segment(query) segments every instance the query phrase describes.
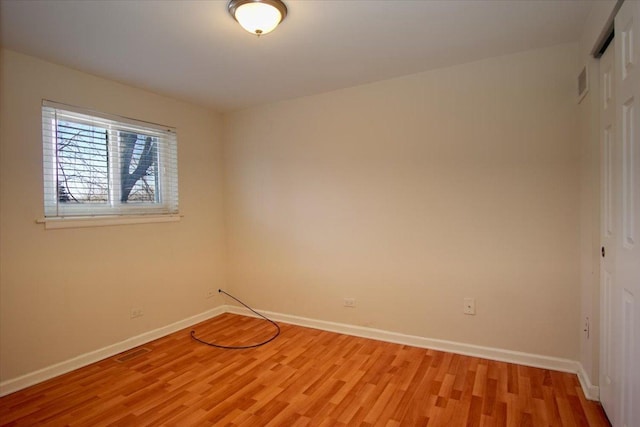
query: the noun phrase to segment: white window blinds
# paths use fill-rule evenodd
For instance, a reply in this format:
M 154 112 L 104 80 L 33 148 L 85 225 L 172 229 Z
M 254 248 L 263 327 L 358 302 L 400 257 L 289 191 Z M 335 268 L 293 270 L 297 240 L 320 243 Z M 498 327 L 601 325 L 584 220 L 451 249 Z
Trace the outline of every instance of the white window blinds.
M 46 218 L 64 217 L 156 214 L 178 214 L 177 140 L 175 129 L 163 126 L 111 115 L 104 114 L 43 100 L 42 107 L 43 160 L 44 184 L 44 209 Z

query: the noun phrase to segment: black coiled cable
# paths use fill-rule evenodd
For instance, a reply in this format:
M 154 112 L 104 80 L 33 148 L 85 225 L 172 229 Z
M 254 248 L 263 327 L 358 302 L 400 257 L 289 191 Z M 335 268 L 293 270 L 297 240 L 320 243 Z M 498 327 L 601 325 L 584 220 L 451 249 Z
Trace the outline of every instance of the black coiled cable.
M 213 347 L 224 349 L 234 350 L 238 350 L 256 348 L 264 345 L 272 341 L 279 336 L 281 331 L 279 325 L 274 321 L 259 313 L 237 298 L 221 289 L 217 291 L 226 295 L 230 297 L 257 315 L 269 322 L 275 326 L 277 330 L 275 334 L 271 337 L 265 341 L 261 342 L 257 344 L 242 346 L 227 346 L 208 342 L 201 339 L 195 336 L 195 330 L 192 330 L 190 334 L 193 339 L 203 344 Z

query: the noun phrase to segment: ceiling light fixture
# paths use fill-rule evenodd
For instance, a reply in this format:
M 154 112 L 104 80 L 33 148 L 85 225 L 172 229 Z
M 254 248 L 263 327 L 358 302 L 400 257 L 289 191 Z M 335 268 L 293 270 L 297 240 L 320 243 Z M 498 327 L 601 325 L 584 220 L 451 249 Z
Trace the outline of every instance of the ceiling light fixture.
M 287 16 L 287 6 L 280 0 L 231 0 L 228 4 L 228 10 L 232 17 L 247 31 L 258 36 L 269 33 L 274 30 L 277 26 Z

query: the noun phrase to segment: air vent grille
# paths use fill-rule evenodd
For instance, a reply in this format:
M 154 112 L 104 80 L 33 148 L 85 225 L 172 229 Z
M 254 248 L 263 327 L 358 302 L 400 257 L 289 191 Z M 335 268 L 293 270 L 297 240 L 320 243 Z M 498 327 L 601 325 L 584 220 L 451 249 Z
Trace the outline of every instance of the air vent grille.
M 114 358 L 115 362 L 123 363 L 143 355 L 151 351 L 151 350 L 147 348 L 141 347 L 121 354 Z

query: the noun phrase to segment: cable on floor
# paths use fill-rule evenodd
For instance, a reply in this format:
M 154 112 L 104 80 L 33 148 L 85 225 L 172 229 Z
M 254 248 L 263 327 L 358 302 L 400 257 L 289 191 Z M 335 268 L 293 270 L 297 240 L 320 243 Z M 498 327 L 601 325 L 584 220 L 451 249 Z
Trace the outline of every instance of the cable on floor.
M 201 343 L 209 346 L 223 349 L 234 350 L 250 349 L 259 347 L 264 345 L 272 341 L 278 337 L 281 331 L 280 327 L 277 323 L 263 315 L 259 313 L 237 298 L 223 290 L 219 288 L 218 292 L 226 295 L 233 299 L 248 309 L 255 314 L 274 325 L 276 328 L 276 332 L 273 336 L 266 340 L 262 342 L 256 344 L 243 346 L 230 346 L 222 345 L 205 341 L 195 336 L 195 330 L 192 330 L 190 334 L 193 339 Z

